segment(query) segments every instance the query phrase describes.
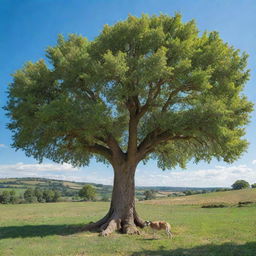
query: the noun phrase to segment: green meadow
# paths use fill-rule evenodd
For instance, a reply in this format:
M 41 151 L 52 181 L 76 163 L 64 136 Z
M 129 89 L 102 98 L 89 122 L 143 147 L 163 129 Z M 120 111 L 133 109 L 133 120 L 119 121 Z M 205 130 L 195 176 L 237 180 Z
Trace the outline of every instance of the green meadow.
M 141 234 L 132 236 L 115 233 L 108 237 L 99 237 L 97 233 L 85 232 L 79 232 L 82 225 L 91 221 L 95 221 L 104 215 L 109 207 L 109 203 L 101 202 L 74 202 L 39 204 L 4 205 L 0 205 L 0 256 L 33 256 L 96 255 L 122 255 L 139 256 L 158 255 L 229 256 L 256 256 L 256 205 L 252 204 L 239 208 L 235 202 L 224 208 L 201 208 L 201 204 L 173 204 L 174 199 L 170 198 L 168 204 L 167 199 L 150 201 L 137 203 L 138 213 L 146 220 L 165 220 L 171 224 L 174 238 L 169 240 L 164 231 L 159 231 L 154 238 L 152 230 L 145 228 L 141 230 Z M 201 202 L 203 198 L 214 198 L 214 195 L 197 195 L 197 199 Z M 221 192 L 223 201 L 226 197 L 230 197 L 230 192 Z M 248 190 L 246 195 L 253 190 Z M 189 203 L 190 197 L 186 197 Z

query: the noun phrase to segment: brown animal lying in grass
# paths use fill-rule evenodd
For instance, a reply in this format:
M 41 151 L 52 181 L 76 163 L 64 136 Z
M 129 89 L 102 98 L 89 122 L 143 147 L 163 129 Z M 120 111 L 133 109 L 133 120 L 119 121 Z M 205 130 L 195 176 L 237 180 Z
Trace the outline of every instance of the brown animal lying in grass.
M 149 226 L 153 229 L 154 235 L 155 238 L 155 231 L 158 230 L 165 230 L 168 236 L 168 238 L 172 238 L 171 227 L 169 223 L 168 222 L 160 221 L 145 221 L 145 226 Z

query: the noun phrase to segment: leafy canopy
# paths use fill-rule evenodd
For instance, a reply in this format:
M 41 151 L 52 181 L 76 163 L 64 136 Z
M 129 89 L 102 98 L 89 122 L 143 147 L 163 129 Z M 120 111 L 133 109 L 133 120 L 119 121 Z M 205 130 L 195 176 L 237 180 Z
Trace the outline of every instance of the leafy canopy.
M 57 162 L 68 162 L 79 166 L 88 164 L 91 157 L 96 156 L 98 160 L 112 163 L 113 155 L 121 152 L 125 159 L 135 155 L 137 162 L 141 160 L 145 161 L 151 157 L 158 160 L 160 168 L 172 168 L 178 164 L 183 168 L 190 159 L 210 161 L 214 157 L 229 162 L 236 160 L 247 146 L 247 142 L 243 139 L 244 127 L 248 122 L 249 114 L 252 110 L 252 105 L 241 93 L 250 73 L 246 68 L 247 56 L 221 40 L 217 32 L 199 33 L 194 21 L 183 23 L 180 14 L 171 17 L 167 15 L 153 16 L 144 15 L 140 18 L 129 16 L 127 20 L 119 22 L 112 26 L 106 25 L 100 35 L 91 41 L 79 35 L 72 34 L 66 39 L 60 35 L 56 46 L 48 48 L 46 52 L 47 61 L 42 59 L 35 63 L 29 62 L 13 75 L 13 81 L 9 87 L 9 100 L 6 108 L 11 120 L 9 127 L 13 132 L 14 147 L 25 151 L 28 156 L 32 156 L 41 161 L 45 157 Z

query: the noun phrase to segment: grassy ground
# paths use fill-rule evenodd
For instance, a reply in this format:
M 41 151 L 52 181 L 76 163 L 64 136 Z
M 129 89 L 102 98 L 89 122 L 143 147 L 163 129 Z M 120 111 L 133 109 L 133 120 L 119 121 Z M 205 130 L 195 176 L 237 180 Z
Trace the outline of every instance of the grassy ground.
M 8 191 L 15 190 L 17 196 L 18 195 L 23 194 L 26 189 L 14 188 L 16 189 L 8 188 L 0 188 L 0 193 L 4 191 Z
M 241 201 L 249 201 L 256 202 L 256 189 L 245 189 L 241 190 L 219 192 L 215 192 L 203 194 L 198 194 L 190 196 L 187 196 L 177 197 L 169 199 L 170 198 L 158 200 L 145 201 L 144 203 L 147 204 L 165 204 L 170 205 L 168 204 L 175 205 L 199 205 L 204 204 L 219 203 L 232 204 L 236 204 Z
M 159 200 L 157 204 L 150 204 L 138 203 L 137 207 L 140 214 L 144 219 L 157 220 L 166 220 L 172 224 L 174 236 L 172 240 L 168 239 L 164 232 L 158 232 L 155 240 L 151 230 L 145 228 L 141 236 L 129 236 L 115 233 L 109 237 L 98 237 L 97 233 L 79 232 L 82 223 L 96 220 L 103 216 L 110 204 L 101 202 L 36 204 L 16 205 L 0 205 L 0 256 L 55 256 L 74 255 L 79 256 L 86 255 L 105 256 L 109 255 L 136 256 L 161 255 L 224 256 L 256 256 L 256 206 L 240 207 L 233 206 L 226 208 L 204 209 L 197 205 L 177 205 L 167 204 L 166 200 L 162 200 L 162 205 Z

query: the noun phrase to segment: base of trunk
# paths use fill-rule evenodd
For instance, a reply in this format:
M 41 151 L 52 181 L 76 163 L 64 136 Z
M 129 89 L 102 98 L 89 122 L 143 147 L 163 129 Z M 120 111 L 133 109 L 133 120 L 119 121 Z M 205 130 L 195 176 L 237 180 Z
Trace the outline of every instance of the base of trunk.
M 137 214 L 135 208 L 135 185 L 134 178 L 135 174 L 136 164 L 132 164 L 125 162 L 116 161 L 116 163 L 114 166 L 114 177 L 112 197 L 109 211 L 105 217 L 95 223 L 91 223 L 85 226 L 82 230 L 95 231 L 99 231 L 101 236 L 107 236 L 115 231 L 119 231 L 126 234 L 139 234 L 140 232 L 137 227 L 143 228 L 145 223 Z
M 118 231 L 123 233 L 126 234 L 140 234 L 138 227 L 143 228 L 145 225 L 145 221 L 140 218 L 137 214 L 134 208 L 133 213 L 134 211 L 133 215 L 128 218 L 121 217 L 122 215 L 118 213 L 111 209 L 110 209 L 107 215 L 98 221 L 94 223 L 92 223 L 85 225 L 82 229 L 82 231 L 98 231 L 100 236 L 107 236 L 114 232 L 114 231 Z

